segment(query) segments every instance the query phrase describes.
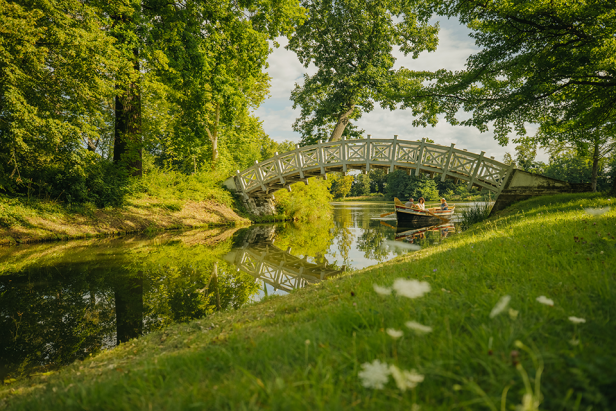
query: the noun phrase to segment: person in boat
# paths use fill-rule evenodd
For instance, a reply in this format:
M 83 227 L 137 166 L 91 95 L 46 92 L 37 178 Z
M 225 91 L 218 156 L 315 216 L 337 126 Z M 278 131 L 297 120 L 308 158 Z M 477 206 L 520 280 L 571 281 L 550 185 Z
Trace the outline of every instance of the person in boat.
M 414 200 L 413 198 L 409 198 L 409 202 L 408 200 L 405 204 L 405 207 L 412 208 L 414 205 Z
M 416 208 L 420 210 L 425 211 L 425 199 L 422 197 L 420 197 L 419 200 L 419 204 L 416 205 Z
M 440 206 L 441 210 L 448 210 L 448 205 L 445 198 L 441 198 L 441 202 Z

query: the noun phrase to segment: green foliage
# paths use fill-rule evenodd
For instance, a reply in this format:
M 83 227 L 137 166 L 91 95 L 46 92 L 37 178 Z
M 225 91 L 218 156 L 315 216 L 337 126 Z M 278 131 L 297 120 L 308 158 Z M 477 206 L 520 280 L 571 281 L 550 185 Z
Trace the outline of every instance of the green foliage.
M 369 2 L 362 0 L 306 0 L 301 4 L 307 9 L 307 18 L 290 39 L 287 48 L 296 52 L 300 62 L 306 67 L 314 63 L 318 71 L 313 75 L 304 75 L 304 84 L 296 86 L 291 95 L 295 107 L 301 107 L 301 114 L 292 127 L 302 135 L 302 145 L 315 144 L 319 139 L 333 141 L 338 140 L 343 136 L 358 138 L 362 132 L 348 122 L 357 119 L 364 113 L 372 111 L 376 102 L 383 107 L 393 109 L 395 104 L 388 92 L 389 84 L 395 73 L 393 67 L 396 59 L 393 55 L 394 46 L 399 46 L 404 55 L 411 53 L 415 59 L 423 50 L 435 51 L 437 28 L 427 24 L 427 19 L 417 17 L 410 3 L 390 1 Z M 415 82 L 413 87 L 418 88 L 421 83 Z
M 291 185 L 292 193 L 282 190 L 278 191 L 275 196 L 276 205 L 279 212 L 294 220 L 306 221 L 311 221 L 322 218 L 328 218 L 330 214 L 332 197 L 330 193 L 331 181 L 317 178 L 310 178 L 308 186 L 302 182 Z
M 416 202 L 419 197 L 423 197 L 427 200 L 437 200 L 439 197 L 439 192 L 435 181 L 424 176 L 417 177 L 415 176 L 409 176 L 404 170 L 397 170 L 392 173 L 388 174 L 387 183 L 385 190 L 385 195 L 386 199 L 391 200 L 395 197 L 405 201 L 412 196 Z
M 371 174 L 360 174 L 362 173 L 356 175 L 351 188 L 350 195 L 353 196 L 366 196 L 370 195 L 372 181 L 370 177 Z
M 370 171 L 369 176 L 371 181 L 371 185 L 370 189 L 371 193 L 379 193 L 383 194 L 385 191 L 385 186 L 387 182 L 387 177 L 388 175 L 386 171 L 381 169 L 374 169 Z
M 132 197 L 137 198 L 149 196 L 161 200 L 185 200 L 200 201 L 213 200 L 219 203 L 231 206 L 233 203 L 233 198 L 231 194 L 220 186 L 221 177 L 218 171 L 208 171 L 187 175 L 171 170 L 162 170 L 157 168 L 153 168 L 140 179 L 134 179 L 130 188 Z
M 330 191 L 334 199 L 342 199 L 346 197 L 351 191 L 354 179 L 354 177 L 350 175 L 343 175 L 331 173 L 327 176 L 331 181 Z
M 417 115 L 422 115 L 422 123 L 433 123 L 437 112 L 445 113 L 449 122 L 477 127 L 484 132 L 493 121 L 495 137 L 502 145 L 506 144 L 512 131 L 519 136 L 526 135 L 526 123 L 565 125 L 569 129 L 590 130 L 613 124 L 616 117 L 616 111 L 611 103 L 615 85 L 613 41 L 616 30 L 616 5 L 612 2 L 595 1 L 587 2 L 576 2 L 568 0 L 524 0 L 513 2 L 492 2 L 477 4 L 460 0 L 436 0 L 422 3 L 425 13 L 457 18 L 470 28 L 479 51 L 469 57 L 465 70 L 454 72 L 440 70 L 422 78 L 432 82 L 422 94 L 407 93 L 404 99 Z M 456 119 L 456 113 L 470 112 L 473 116 L 462 120 Z M 407 71 L 408 78 L 415 80 L 419 74 Z
M 280 35 L 289 35 L 302 18 L 303 11 L 296 0 L 235 2 L 224 0 L 206 3 L 197 1 L 162 3 L 133 0 L 126 2 L 83 2 L 71 0 L 37 0 L 22 2 L 1 0 L 0 15 L 3 25 L 0 41 L 0 68 L 4 74 L 0 89 L 0 193 L 30 196 L 34 189 L 46 198 L 53 198 L 70 204 L 89 202 L 102 206 L 122 204 L 127 182 L 124 164 L 139 166 L 142 148 L 153 157 L 159 167 L 188 174 L 216 167 L 225 177 L 263 158 L 272 144 L 258 119 L 249 113 L 267 97 L 270 79 L 265 71 L 271 47 L 268 41 Z

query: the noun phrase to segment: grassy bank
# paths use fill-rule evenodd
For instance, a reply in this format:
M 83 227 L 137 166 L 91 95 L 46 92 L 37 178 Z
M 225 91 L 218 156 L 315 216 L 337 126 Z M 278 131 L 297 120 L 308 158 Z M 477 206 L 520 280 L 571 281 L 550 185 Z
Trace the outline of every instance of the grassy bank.
M 196 174 L 187 176 L 176 172 L 165 172 L 155 170 L 139 180 L 131 181 L 125 188 L 126 193 L 120 206 L 100 208 L 91 203 L 81 204 L 70 204 L 58 202 L 53 199 L 33 197 L 29 198 L 12 198 L 0 195 L 0 245 L 87 237 L 92 236 L 104 236 L 158 230 L 226 225 L 242 225 L 251 223 L 246 217 L 236 214 L 236 205 L 230 193 L 222 188 L 219 183 L 220 177 L 211 173 Z
M 4 386 L 0 392 L 3 408 L 19 410 L 122 409 L 130 410 L 187 409 L 414 409 L 416 403 L 424 410 L 465 409 L 509 410 L 525 401 L 524 410 L 608 410 L 616 401 L 616 359 L 612 353 L 616 342 L 616 238 L 616 210 L 600 213 L 614 202 L 595 194 L 535 198 L 517 205 L 477 226 L 434 247 L 408 254 L 395 260 L 281 297 L 272 297 L 242 309 L 175 326 L 128 343 L 83 362 L 76 363 L 55 374 L 38 376 Z M 358 373 L 375 360 L 423 375 L 423 381 L 415 377 L 416 387 L 402 391 L 386 372 L 382 389 L 365 388 Z M 388 288 L 400 277 L 429 283 L 431 291 L 419 298 L 376 294 L 374 284 Z M 504 296 L 510 296 L 509 306 L 491 319 L 490 312 Z M 404 325 L 412 320 L 433 330 L 421 333 Z M 404 336 L 394 340 L 391 329 L 402 331 Z

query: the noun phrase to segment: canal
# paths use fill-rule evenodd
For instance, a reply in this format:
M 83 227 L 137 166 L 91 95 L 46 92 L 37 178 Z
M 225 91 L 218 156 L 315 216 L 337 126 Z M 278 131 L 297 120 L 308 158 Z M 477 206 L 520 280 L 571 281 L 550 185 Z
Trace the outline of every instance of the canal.
M 206 317 L 219 310 L 235 309 L 273 294 L 282 294 L 338 275 L 344 270 L 357 270 L 439 242 L 456 231 L 453 224 L 417 232 L 397 232 L 395 219 L 379 216 L 392 210 L 392 205 L 383 203 L 334 203 L 332 218 L 309 223 L 292 222 L 237 228 L 221 228 L 162 233 L 151 236 L 133 236 L 26 245 L 0 248 L 0 379 L 47 371 L 115 346 L 119 343 L 162 328 L 171 323 Z

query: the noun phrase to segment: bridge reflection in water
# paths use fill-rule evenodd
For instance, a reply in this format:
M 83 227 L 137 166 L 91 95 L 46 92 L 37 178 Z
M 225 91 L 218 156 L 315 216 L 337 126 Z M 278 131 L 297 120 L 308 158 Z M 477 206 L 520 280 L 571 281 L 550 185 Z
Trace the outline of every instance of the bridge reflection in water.
M 341 274 L 345 269 L 344 265 L 341 269 L 329 265 L 323 257 L 323 263 L 312 263 L 307 261 L 307 257 L 302 258 L 294 256 L 290 253 L 290 248 L 284 251 L 274 245 L 272 236 L 254 236 L 252 240 L 245 241 L 243 245 L 235 248 L 223 257 L 224 260 L 235 265 L 238 271 L 243 271 L 264 282 L 264 291 L 267 295 L 266 283 L 276 289 L 288 292 L 294 289 L 304 287 L 308 284 L 317 283 L 329 277 Z

